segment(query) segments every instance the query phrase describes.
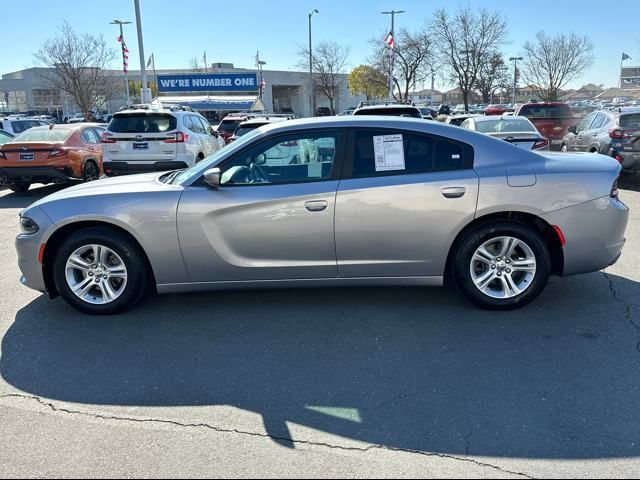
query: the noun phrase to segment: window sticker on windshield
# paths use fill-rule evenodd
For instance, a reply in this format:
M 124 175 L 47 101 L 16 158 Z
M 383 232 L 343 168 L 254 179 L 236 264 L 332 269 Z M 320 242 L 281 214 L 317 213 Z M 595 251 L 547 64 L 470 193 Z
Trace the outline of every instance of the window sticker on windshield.
M 405 170 L 405 160 L 402 134 L 396 135 L 373 136 L 375 160 L 375 167 L 377 172 L 386 171 Z

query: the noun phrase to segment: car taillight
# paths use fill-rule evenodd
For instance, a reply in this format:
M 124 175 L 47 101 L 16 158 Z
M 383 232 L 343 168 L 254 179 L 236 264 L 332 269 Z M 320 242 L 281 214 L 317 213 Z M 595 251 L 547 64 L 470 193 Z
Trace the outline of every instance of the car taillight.
M 619 195 L 618 183 L 618 179 L 616 179 L 613 184 L 610 196 L 612 198 L 618 199 Z
M 534 143 L 533 148 L 534 150 L 537 149 L 548 147 L 549 143 L 549 140 L 546 138 L 540 138 Z
M 59 148 L 55 148 L 50 151 L 48 158 L 54 158 L 66 155 L 67 151 L 64 149 Z
M 284 147 L 294 147 L 298 146 L 298 142 L 296 140 L 292 140 L 292 141 L 283 142 L 281 145 Z
M 163 142 L 168 143 L 183 143 L 188 140 L 188 135 L 182 132 L 177 132 L 171 137 L 168 138 Z
M 112 136 L 112 135 L 106 132 L 103 132 L 100 137 L 101 143 L 105 144 L 109 144 L 116 143 L 116 141 Z
M 632 135 L 628 132 L 623 129 L 619 128 L 615 128 L 617 129 L 610 129 L 608 130 L 609 136 L 610 138 L 617 139 L 627 139 L 632 137 Z

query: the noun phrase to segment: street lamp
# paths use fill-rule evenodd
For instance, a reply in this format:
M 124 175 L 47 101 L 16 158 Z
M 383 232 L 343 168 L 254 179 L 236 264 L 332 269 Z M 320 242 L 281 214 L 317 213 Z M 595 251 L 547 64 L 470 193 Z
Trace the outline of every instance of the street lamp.
M 314 91 L 313 72 L 313 68 L 312 61 L 313 63 L 312 46 L 312 27 L 311 20 L 314 14 L 320 14 L 319 10 L 315 9 L 309 13 L 308 18 L 308 26 L 309 42 L 309 71 L 310 93 L 310 100 L 311 116 L 315 116 L 315 96 Z
M 123 68 L 125 76 L 125 89 L 126 93 L 127 105 L 130 105 L 130 94 L 128 80 L 128 69 L 124 67 L 124 45 L 125 45 L 123 33 L 123 25 L 127 25 L 133 23 L 129 21 L 114 20 L 110 23 L 113 25 L 118 25 L 120 30 L 120 35 L 121 43 L 123 46 Z
M 384 11 L 380 14 L 391 16 L 391 28 L 390 32 L 391 38 L 394 43 L 390 46 L 391 50 L 390 52 L 389 81 L 389 101 L 394 97 L 393 92 L 394 68 L 395 54 L 395 15 L 398 14 L 406 13 L 406 11 L 398 11 L 393 10 L 389 11 Z
M 146 68 L 144 49 L 142 29 L 140 9 L 140 5 L 139 0 L 134 0 L 134 4 L 136 17 L 136 21 L 141 68 L 142 85 L 141 88 L 141 103 L 151 103 L 151 93 L 148 87 L 146 71 L 145 66 Z
M 513 87 L 512 106 L 515 105 L 516 101 L 515 102 L 516 96 L 517 72 L 517 62 L 523 60 L 523 57 L 512 57 L 508 60 L 514 62 L 514 72 Z

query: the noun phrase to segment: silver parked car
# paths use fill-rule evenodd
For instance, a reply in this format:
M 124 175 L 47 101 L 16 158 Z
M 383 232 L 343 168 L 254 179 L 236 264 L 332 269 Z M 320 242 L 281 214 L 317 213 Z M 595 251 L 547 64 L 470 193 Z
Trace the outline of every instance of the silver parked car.
M 549 151 L 549 140 L 541 135 L 532 122 L 525 117 L 506 114 L 498 116 L 472 116 L 462 122 L 461 127 L 480 132 L 501 139 L 521 148 L 539 151 Z
M 151 289 L 161 293 L 230 288 L 369 285 L 442 285 L 446 277 L 453 280 L 470 300 L 483 307 L 503 310 L 525 305 L 541 293 L 550 274 L 570 275 L 602 269 L 617 261 L 625 242 L 628 208 L 618 199 L 616 183 L 621 167 L 614 159 L 594 154 L 537 154 L 469 130 L 421 120 L 383 117 L 353 116 L 297 120 L 258 128 L 190 169 L 101 180 L 61 191 L 38 201 L 21 213 L 22 232 L 16 242 L 23 284 L 53 296 L 60 295 L 76 308 L 91 314 L 111 314 L 132 306 Z M 281 148 L 295 152 L 289 162 L 272 161 Z

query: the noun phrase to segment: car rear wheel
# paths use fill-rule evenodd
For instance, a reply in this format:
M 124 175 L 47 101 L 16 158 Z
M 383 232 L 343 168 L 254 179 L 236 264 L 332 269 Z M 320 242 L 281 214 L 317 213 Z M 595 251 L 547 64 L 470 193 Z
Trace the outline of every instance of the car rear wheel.
M 463 293 L 470 301 L 483 308 L 498 310 L 507 310 L 522 307 L 535 299 L 544 289 L 551 271 L 551 260 L 548 248 L 538 231 L 523 223 L 501 221 L 486 224 L 467 233 L 461 240 L 455 254 L 454 265 L 456 282 Z
M 91 161 L 86 161 L 83 171 L 83 181 L 88 182 L 98 180 L 100 176 L 100 172 L 98 167 L 95 162 Z
M 72 234 L 63 241 L 59 248 L 53 263 L 53 276 L 57 290 L 68 303 L 82 312 L 94 315 L 106 315 L 118 313 L 132 307 L 141 300 L 148 289 L 149 277 L 144 255 L 139 246 L 125 234 L 108 228 L 96 227 L 81 230 Z
M 10 190 L 16 193 L 23 193 L 28 191 L 31 185 L 30 183 L 24 182 L 20 182 L 18 183 L 10 184 L 9 187 Z

